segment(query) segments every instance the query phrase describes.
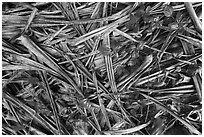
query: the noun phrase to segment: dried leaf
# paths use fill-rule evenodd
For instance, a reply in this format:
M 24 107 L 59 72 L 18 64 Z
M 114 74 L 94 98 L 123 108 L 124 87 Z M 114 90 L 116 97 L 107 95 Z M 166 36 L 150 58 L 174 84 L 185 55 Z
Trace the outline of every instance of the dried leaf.
M 170 5 L 165 5 L 163 9 L 163 12 L 166 17 L 171 17 L 173 13 L 174 10 L 172 6 Z
M 104 45 L 101 45 L 98 49 L 101 53 L 102 54 L 105 56 L 111 55 L 111 49 L 110 49 Z
M 151 122 L 152 121 L 150 121 L 146 123 L 135 127 L 123 130 L 117 130 L 113 131 L 115 130 L 109 131 L 104 131 L 104 134 L 109 135 L 119 135 L 132 133 L 140 130 L 148 126 Z

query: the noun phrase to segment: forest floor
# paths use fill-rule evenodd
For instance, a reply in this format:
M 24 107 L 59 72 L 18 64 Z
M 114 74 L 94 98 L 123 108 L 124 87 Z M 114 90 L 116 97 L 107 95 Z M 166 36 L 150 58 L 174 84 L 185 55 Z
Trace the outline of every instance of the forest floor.
M 202 2 L 185 3 L 179 2 L 105 2 L 53 2 L 34 2 L 28 3 L 18 2 L 14 3 L 2 2 L 2 134 L 9 135 L 58 135 L 123 135 L 151 135 L 202 134 L 202 128 L 202 68 Z

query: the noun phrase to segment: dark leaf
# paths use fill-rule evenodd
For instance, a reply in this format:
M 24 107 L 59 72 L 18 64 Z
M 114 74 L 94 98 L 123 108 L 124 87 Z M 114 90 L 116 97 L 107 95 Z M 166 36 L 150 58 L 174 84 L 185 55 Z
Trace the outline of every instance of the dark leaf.
M 111 55 L 111 49 L 110 49 L 107 47 L 103 45 L 101 45 L 98 49 L 101 53 L 102 54 L 106 56 Z

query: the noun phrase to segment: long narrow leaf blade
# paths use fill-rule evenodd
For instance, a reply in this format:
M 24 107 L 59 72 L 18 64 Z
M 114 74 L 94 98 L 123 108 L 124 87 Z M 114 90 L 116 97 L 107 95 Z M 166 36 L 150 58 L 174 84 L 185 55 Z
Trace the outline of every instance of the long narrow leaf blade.
M 163 108 L 163 109 L 169 113 L 173 116 L 183 124 L 192 132 L 195 134 L 200 135 L 202 134 L 193 126 L 193 125 L 182 118 L 180 117 L 171 110 L 167 108 L 167 107 L 157 100 L 155 99 L 154 98 L 142 93 L 139 93 L 142 95 L 146 98 L 151 100 L 152 101 L 157 105 L 158 105 Z
M 146 123 L 132 128 L 123 130 L 109 131 L 105 131 L 103 132 L 107 135 L 119 135 L 132 133 L 140 130 L 148 126 L 151 122 L 152 121 L 150 121 Z

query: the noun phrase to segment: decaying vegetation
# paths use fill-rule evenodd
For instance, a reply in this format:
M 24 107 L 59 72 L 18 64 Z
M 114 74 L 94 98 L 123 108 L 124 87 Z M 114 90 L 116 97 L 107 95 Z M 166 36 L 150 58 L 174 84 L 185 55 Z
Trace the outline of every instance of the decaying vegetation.
M 66 3 L 52 2 L 13 3 L 3 2 L 2 7 L 2 133 L 11 135 L 18 134 L 30 134 L 95 135 L 118 135 L 122 134 L 137 135 L 176 134 L 202 134 L 202 124 L 201 116 L 202 84 L 201 72 L 202 60 L 202 29 L 201 25 L 202 17 L 202 2 L 189 3 L 173 2 L 166 3 L 162 2 L 137 2 L 133 3 L 119 2 L 109 2 L 105 3 L 95 2 L 84 2 Z

